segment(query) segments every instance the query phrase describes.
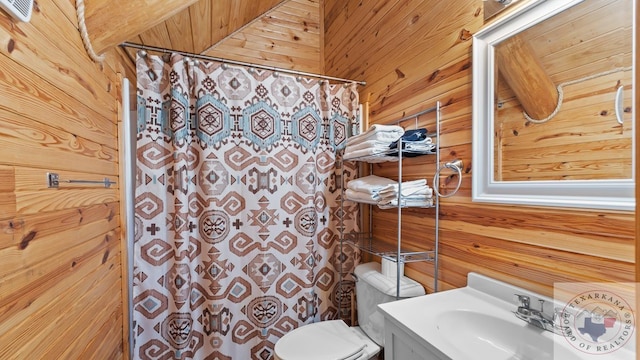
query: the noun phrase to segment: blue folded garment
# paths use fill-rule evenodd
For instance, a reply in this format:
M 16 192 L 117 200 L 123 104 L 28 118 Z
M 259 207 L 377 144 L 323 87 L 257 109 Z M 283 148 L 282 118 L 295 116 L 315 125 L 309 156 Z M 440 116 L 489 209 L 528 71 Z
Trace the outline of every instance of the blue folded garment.
M 433 154 L 435 147 L 425 127 L 420 129 L 410 130 L 405 131 L 404 135 L 398 140 L 389 145 L 389 149 L 398 149 L 398 141 L 402 141 L 402 152 L 404 157 L 413 157 L 428 154 Z M 399 155 L 398 151 L 391 151 L 387 156 L 397 156 Z
M 413 142 L 422 141 L 427 139 L 427 128 L 420 128 L 422 129 L 406 130 L 400 139 L 403 143 L 403 149 L 406 142 Z M 399 139 L 390 144 L 389 149 L 396 149 L 398 146 Z

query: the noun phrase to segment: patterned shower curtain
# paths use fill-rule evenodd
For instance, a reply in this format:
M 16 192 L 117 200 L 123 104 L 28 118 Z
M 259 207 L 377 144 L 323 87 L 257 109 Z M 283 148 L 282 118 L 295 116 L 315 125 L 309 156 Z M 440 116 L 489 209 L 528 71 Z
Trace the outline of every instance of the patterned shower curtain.
M 170 57 L 139 56 L 137 60 L 137 152 L 133 305 L 134 357 L 141 359 L 271 359 L 276 341 L 287 332 L 304 324 L 348 315 L 349 294 L 354 289 L 351 281 L 340 282 L 341 276 L 352 273 L 358 253 L 339 244 L 340 218 L 345 217 L 346 232 L 355 228 L 356 206 L 341 208 L 339 200 L 342 173 L 336 163 L 336 152 L 345 145 L 349 130 L 358 122 L 358 96 L 355 86 L 331 85 L 317 80 L 283 75 L 269 71 L 223 65 L 215 62 L 194 61 L 175 54 Z

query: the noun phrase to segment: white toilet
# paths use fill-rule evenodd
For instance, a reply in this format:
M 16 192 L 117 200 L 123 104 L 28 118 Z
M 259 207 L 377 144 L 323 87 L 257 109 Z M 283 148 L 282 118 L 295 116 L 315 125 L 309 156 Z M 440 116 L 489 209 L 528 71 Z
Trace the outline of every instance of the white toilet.
M 323 321 L 302 326 L 284 335 L 276 344 L 274 350 L 276 360 L 361 360 L 370 359 L 379 353 L 384 344 L 384 317 L 379 311 L 377 305 L 396 300 L 396 278 L 383 275 L 380 271 L 381 264 L 374 262 L 364 264 L 358 265 L 354 272 L 357 279 L 356 284 L 356 291 L 359 327 L 350 327 L 342 320 Z M 400 293 L 401 298 L 420 296 L 425 294 L 424 288 L 418 282 L 403 276 L 401 280 Z

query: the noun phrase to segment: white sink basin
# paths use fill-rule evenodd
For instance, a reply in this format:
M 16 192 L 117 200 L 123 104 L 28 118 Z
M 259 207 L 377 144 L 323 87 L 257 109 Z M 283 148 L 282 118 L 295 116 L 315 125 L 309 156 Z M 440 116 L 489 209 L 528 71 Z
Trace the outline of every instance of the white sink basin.
M 401 338 L 411 338 L 414 343 L 419 343 L 421 348 L 412 352 L 419 355 L 415 359 L 437 359 L 470 360 L 481 359 L 504 360 L 534 360 L 625 359 L 636 359 L 633 351 L 621 349 L 604 356 L 586 354 L 571 346 L 568 340 L 563 336 L 535 327 L 516 317 L 513 312 L 518 306 L 513 297 L 515 293 L 531 295 L 533 309 L 539 302 L 533 302 L 533 298 L 552 300 L 513 286 L 476 274 L 470 274 L 468 287 L 378 305 L 385 315 L 385 328 L 399 329 L 404 333 L 391 335 L 387 332 L 385 343 L 390 343 L 392 337 Z
M 506 319 L 469 310 L 449 310 L 438 315 L 436 319 L 436 327 L 445 341 L 449 342 L 453 348 L 464 343 L 464 346 L 459 346 L 458 350 L 468 359 L 477 358 L 478 354 L 482 354 L 482 358 L 491 359 L 547 360 L 560 359 L 566 360 L 581 359 L 578 355 L 570 352 L 560 346 L 554 349 L 553 334 L 528 325 L 514 316 L 513 319 Z

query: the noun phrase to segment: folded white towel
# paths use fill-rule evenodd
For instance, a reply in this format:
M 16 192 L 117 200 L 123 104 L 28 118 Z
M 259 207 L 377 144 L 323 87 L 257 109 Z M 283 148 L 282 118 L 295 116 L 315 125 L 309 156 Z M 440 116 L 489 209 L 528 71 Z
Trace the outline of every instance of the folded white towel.
M 405 148 L 404 146 L 403 155 L 408 156 L 412 153 L 416 154 L 426 154 L 435 153 L 435 144 L 426 144 L 424 145 L 407 145 Z
M 408 181 L 402 182 L 402 196 L 408 196 L 421 191 L 426 194 L 428 187 L 426 184 L 428 182 L 424 179 L 420 179 L 418 180 Z M 398 192 L 400 187 L 398 183 L 394 181 L 394 183 L 387 185 L 383 188 L 378 191 L 380 198 L 386 198 L 386 199 L 398 197 Z
M 357 143 L 371 140 L 386 141 L 390 143 L 399 139 L 404 133 L 404 129 L 397 125 L 385 125 L 375 124 L 370 127 L 364 132 L 358 135 L 351 137 L 347 140 L 347 145 L 352 145 Z
M 352 151 L 373 148 L 381 150 L 379 151 L 384 151 L 389 150 L 390 143 L 388 142 L 376 140 L 368 140 L 360 142 L 345 146 L 345 153 Z
M 403 148 L 406 150 L 430 150 L 430 151 L 435 149 L 435 144 L 430 143 L 420 144 L 415 144 L 407 143 L 407 145 Z
M 421 145 L 432 144 L 433 142 L 432 138 L 430 137 L 428 137 L 422 140 L 418 140 L 414 141 L 408 140 L 403 141 L 403 145 Z
M 426 186 L 428 180 L 424 179 L 419 179 L 417 180 L 405 181 L 401 183 L 403 191 L 403 193 L 405 189 L 413 189 L 422 187 Z M 397 182 L 393 182 L 393 183 L 388 184 L 382 189 L 379 190 L 381 191 L 395 191 L 397 192 L 400 186 Z
M 426 186 L 402 188 L 402 196 L 415 196 L 420 195 L 433 196 L 433 191 L 430 187 Z M 397 196 L 399 191 L 391 189 L 385 189 L 378 192 L 381 197 Z
M 387 178 L 374 175 L 370 175 L 359 178 L 357 178 L 347 182 L 347 189 L 350 189 L 354 191 L 363 192 L 371 194 L 376 194 L 382 189 L 386 187 L 387 185 L 396 184 L 396 181 Z
M 365 143 L 357 144 L 354 146 L 346 146 L 343 156 L 343 159 L 347 160 L 356 158 L 361 157 L 374 156 L 385 156 L 389 150 L 388 145 L 373 145 L 369 144 L 365 146 L 360 146 L 366 143 L 371 143 L 366 141 Z M 373 142 L 378 143 L 377 140 Z
M 379 162 L 391 162 L 398 161 L 398 157 L 394 156 L 387 156 L 386 152 L 382 152 L 378 149 L 372 148 L 363 149 L 349 152 L 347 152 L 343 155 L 343 159 L 346 160 L 358 159 L 360 161 L 372 163 Z
M 401 201 L 401 207 L 432 207 L 434 203 L 432 198 L 428 199 L 418 200 L 410 199 L 406 199 L 402 198 Z M 398 203 L 397 198 L 386 202 L 378 202 L 378 208 L 385 209 L 394 208 L 398 207 Z
M 433 190 L 426 186 L 419 188 L 408 189 L 406 190 L 403 188 L 401 197 L 404 199 L 421 199 L 425 200 L 433 197 Z M 398 198 L 398 191 L 381 191 L 376 195 L 379 201 L 388 201 Z
M 355 191 L 350 189 L 346 189 L 345 192 L 345 198 L 348 200 L 354 201 L 360 203 L 375 204 L 373 205 L 378 204 L 378 201 L 373 198 L 373 195 L 365 192 Z

